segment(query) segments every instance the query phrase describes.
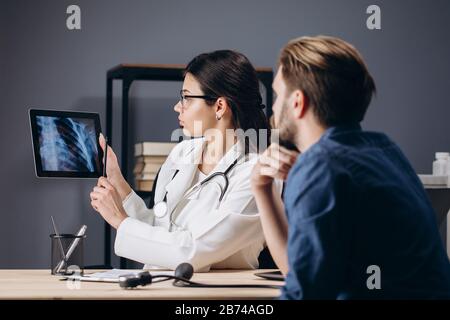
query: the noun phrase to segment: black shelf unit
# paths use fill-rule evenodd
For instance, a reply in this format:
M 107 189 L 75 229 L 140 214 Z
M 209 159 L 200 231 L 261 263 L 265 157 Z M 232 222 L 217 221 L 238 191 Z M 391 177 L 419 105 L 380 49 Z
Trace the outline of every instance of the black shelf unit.
M 122 127 L 121 138 L 121 168 L 123 176 L 128 180 L 128 137 L 129 93 L 131 85 L 135 81 L 183 81 L 183 73 L 185 65 L 140 64 L 139 64 L 120 64 L 107 71 L 106 106 L 106 133 L 110 146 L 113 142 L 112 131 L 112 122 L 113 112 L 112 108 L 113 96 L 113 80 L 122 80 L 122 84 L 121 123 Z M 272 90 L 273 72 L 271 68 L 256 68 L 259 79 L 265 88 L 266 94 L 266 113 L 269 118 L 272 114 L 272 104 L 273 94 Z M 104 260 L 106 266 L 111 266 L 111 228 L 107 222 L 104 223 Z M 120 268 L 127 268 L 127 259 L 120 258 Z M 141 192 L 140 196 L 149 196 L 149 193 Z

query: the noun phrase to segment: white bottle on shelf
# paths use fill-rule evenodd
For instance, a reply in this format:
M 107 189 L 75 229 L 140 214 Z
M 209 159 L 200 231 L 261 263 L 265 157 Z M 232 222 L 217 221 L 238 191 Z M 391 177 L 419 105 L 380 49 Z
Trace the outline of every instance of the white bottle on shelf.
M 433 163 L 433 171 L 432 171 L 434 176 L 445 176 L 449 175 L 450 171 L 450 153 L 446 152 L 436 152 L 435 157 L 437 158 L 436 159 Z

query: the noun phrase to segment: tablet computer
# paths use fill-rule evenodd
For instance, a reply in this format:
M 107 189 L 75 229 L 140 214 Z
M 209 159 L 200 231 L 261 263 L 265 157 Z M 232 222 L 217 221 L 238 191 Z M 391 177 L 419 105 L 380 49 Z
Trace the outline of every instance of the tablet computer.
M 103 171 L 103 152 L 99 144 L 98 138 L 101 131 L 99 113 L 30 109 L 29 113 L 35 164 L 35 168 L 37 177 L 59 177 L 82 178 L 97 178 L 101 176 Z
M 259 272 L 254 274 L 257 276 L 266 279 L 270 280 L 283 281 L 285 280 L 283 275 L 282 275 L 281 271 L 271 271 L 269 272 Z

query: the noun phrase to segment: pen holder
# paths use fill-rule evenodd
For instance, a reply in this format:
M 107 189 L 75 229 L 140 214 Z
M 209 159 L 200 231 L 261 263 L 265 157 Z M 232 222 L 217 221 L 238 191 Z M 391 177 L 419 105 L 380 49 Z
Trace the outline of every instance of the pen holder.
M 83 275 L 84 271 L 84 240 L 87 235 L 63 234 L 56 235 L 54 234 L 50 234 L 51 242 L 51 275 L 59 274 L 58 275 L 78 274 Z M 64 256 L 62 251 L 62 250 L 64 251 Z

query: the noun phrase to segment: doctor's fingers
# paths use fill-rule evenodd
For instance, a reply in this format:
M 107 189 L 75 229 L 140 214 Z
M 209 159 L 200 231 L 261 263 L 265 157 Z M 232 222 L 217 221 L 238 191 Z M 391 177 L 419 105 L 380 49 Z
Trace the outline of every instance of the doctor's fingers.
M 109 192 L 110 191 L 106 191 L 108 190 L 102 189 L 105 190 L 100 192 L 94 191 L 90 193 L 90 197 L 92 200 L 105 201 L 105 200 L 110 201 L 107 199 L 111 199 Z
M 110 167 L 111 164 L 113 164 L 118 167 L 118 164 L 117 157 L 114 151 L 108 143 L 107 165 L 107 167 Z M 103 150 L 105 153 L 106 141 L 104 137 L 103 134 L 100 134 L 99 138 L 99 142 L 101 147 Z
M 91 200 L 97 200 L 103 196 L 103 194 L 102 194 L 94 191 L 90 193 L 90 196 Z
M 91 205 L 95 211 L 97 211 L 104 219 L 104 213 L 106 209 L 105 205 L 100 201 L 98 200 L 92 200 L 91 203 Z
M 103 187 L 110 190 L 114 190 L 115 189 L 111 183 L 104 177 L 100 177 L 98 180 L 97 186 L 99 187 Z
M 102 133 L 100 133 L 99 138 L 99 143 L 104 152 L 105 151 L 106 145 L 106 140 Z M 115 156 L 115 154 L 113 150 L 109 144 L 108 145 L 108 158 L 110 158 L 110 154 Z
M 95 211 L 99 211 L 97 201 L 95 200 L 91 200 L 91 205 Z
M 93 188 L 93 191 L 104 195 L 108 195 L 109 191 L 110 190 L 104 189 L 106 188 L 96 186 L 96 187 Z

